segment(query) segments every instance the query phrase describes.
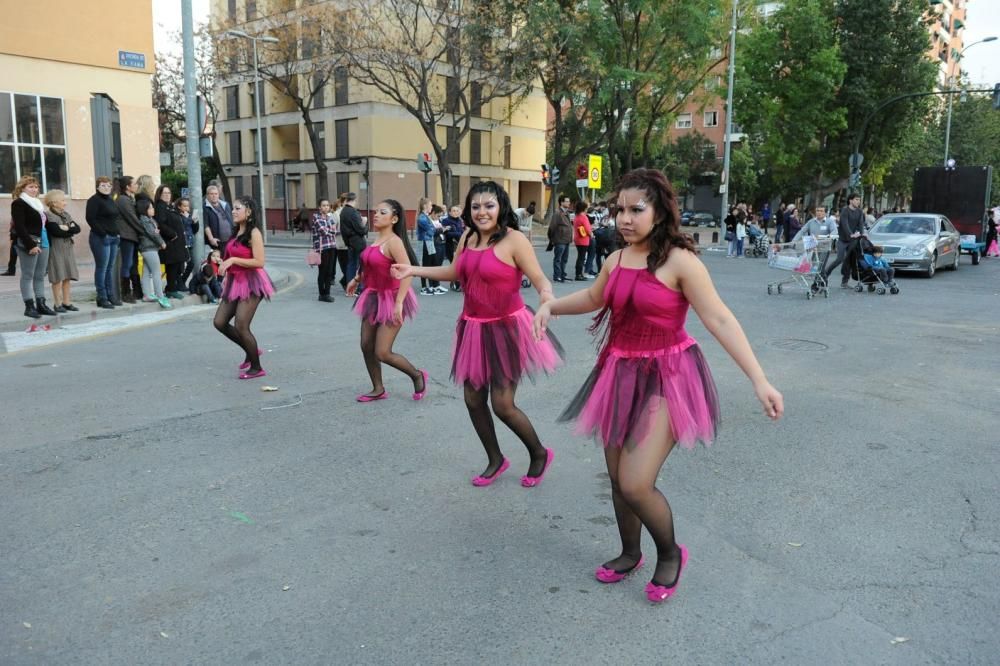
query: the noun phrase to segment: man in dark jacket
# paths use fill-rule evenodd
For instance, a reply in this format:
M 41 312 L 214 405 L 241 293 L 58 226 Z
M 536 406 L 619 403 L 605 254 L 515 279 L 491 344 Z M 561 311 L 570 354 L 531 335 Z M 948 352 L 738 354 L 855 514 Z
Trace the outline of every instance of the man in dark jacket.
M 824 276 L 828 281 L 830 275 L 837 266 L 841 265 L 841 287 L 845 289 L 849 287 L 849 282 L 851 274 L 851 261 L 845 261 L 851 245 L 857 243 L 857 239 L 861 237 L 865 230 L 865 217 L 864 212 L 861 208 L 861 197 L 860 193 L 853 193 L 848 200 L 848 205 L 841 209 L 838 224 L 837 258 L 824 269 Z
M 574 231 L 572 219 L 571 200 L 567 195 L 559 199 L 559 207 L 552 216 L 548 230 L 548 239 L 554 248 L 553 267 L 553 282 L 566 282 L 566 267 L 568 258 L 569 246 L 573 241 L 573 235 Z
M 218 185 L 209 185 L 205 192 L 205 202 L 203 212 L 203 219 L 205 223 L 205 239 L 207 244 L 214 249 L 222 250 L 233 234 L 233 223 L 231 209 L 225 202 L 221 200 Z
M 352 192 L 347 194 L 344 206 L 340 212 L 340 225 L 342 237 L 348 248 L 348 262 L 346 278 L 349 282 L 356 276 L 359 268 L 361 254 L 367 245 L 367 230 L 360 214 L 356 209 L 357 199 L 357 194 Z

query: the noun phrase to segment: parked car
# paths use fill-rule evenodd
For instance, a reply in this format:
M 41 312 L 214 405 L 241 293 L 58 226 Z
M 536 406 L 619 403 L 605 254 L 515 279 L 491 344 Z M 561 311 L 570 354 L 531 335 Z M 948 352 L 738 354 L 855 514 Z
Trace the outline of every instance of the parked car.
M 698 226 L 713 227 L 717 226 L 716 218 L 710 213 L 705 211 L 701 211 L 694 214 L 691 219 L 690 226 Z
M 958 269 L 960 254 L 960 235 L 946 216 L 924 213 L 890 213 L 880 218 L 867 234 L 874 244 L 883 246 L 883 256 L 898 271 L 921 271 L 928 277 L 933 277 L 938 268 L 945 267 L 952 271 Z
M 682 226 L 691 226 L 691 218 L 695 215 L 694 211 L 686 210 L 681 213 L 680 218 L 680 222 Z

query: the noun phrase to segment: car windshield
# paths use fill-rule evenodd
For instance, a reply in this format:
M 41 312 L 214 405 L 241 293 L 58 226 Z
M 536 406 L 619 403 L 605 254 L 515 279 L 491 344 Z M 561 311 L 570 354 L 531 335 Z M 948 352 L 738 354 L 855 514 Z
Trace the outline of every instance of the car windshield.
M 932 218 L 920 217 L 894 217 L 892 218 L 880 220 L 872 230 L 872 233 L 933 235 L 935 232 L 935 222 Z

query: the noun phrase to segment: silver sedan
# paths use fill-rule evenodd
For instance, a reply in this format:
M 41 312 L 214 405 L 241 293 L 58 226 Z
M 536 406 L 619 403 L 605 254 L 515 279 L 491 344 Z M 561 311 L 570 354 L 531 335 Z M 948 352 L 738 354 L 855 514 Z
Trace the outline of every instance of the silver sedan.
M 867 234 L 874 244 L 883 246 L 883 257 L 898 271 L 921 271 L 928 277 L 933 277 L 938 268 L 946 267 L 950 270 L 956 270 L 959 264 L 960 250 L 960 235 L 946 216 L 934 214 L 916 213 L 893 213 L 882 216 Z

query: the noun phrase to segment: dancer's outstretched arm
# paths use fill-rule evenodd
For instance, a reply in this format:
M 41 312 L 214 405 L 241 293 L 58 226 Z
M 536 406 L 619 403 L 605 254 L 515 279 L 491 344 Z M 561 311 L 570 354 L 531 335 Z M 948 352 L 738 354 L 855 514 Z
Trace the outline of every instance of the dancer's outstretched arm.
M 774 421 L 783 415 L 783 396 L 768 381 L 739 322 L 719 296 L 706 268 L 699 258 L 691 251 L 678 252 L 675 262 L 679 285 L 685 296 L 707 329 L 719 342 L 751 381 L 756 395 L 764 408 L 765 414 Z
M 583 314 L 601 309 L 605 304 L 604 291 L 607 284 L 612 266 L 619 264 L 621 249 L 610 255 L 604 262 L 598 276 L 587 288 L 575 292 L 567 296 L 544 303 L 539 309 L 534 318 L 534 328 L 535 336 L 540 340 L 547 328 L 549 319 L 553 316 Z
M 454 282 L 457 278 L 456 266 L 460 255 L 464 248 L 464 243 L 468 230 L 460 240 L 453 259 L 447 266 L 430 267 L 418 266 L 407 263 L 395 263 L 391 269 L 393 278 L 400 280 L 416 277 L 424 278 L 444 282 Z
M 539 294 L 539 304 L 541 305 L 554 299 L 551 283 L 544 273 L 538 261 L 532 243 L 522 232 L 513 230 L 508 232 L 513 241 L 513 250 L 512 254 L 515 265 L 528 279 Z

